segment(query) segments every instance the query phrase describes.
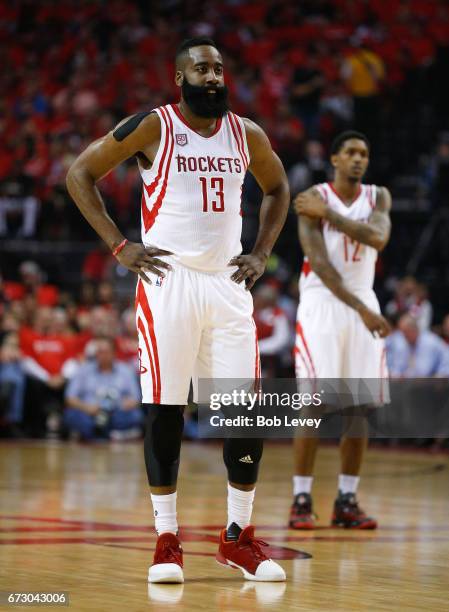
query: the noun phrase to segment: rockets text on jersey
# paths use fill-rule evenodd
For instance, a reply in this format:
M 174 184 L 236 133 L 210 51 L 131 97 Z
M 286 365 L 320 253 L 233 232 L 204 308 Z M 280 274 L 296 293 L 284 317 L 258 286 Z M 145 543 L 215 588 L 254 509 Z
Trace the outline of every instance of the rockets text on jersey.
M 357 294 L 364 293 L 372 290 L 374 279 L 377 256 L 376 249 L 353 240 L 326 220 L 322 220 L 321 228 L 329 260 L 342 277 L 345 285 L 349 290 Z M 376 204 L 377 189 L 375 185 L 361 185 L 359 192 L 352 204 L 348 206 L 344 204 L 330 183 L 323 183 L 315 186 L 327 205 L 342 215 L 355 221 L 367 222 Z M 332 293 L 325 286 L 321 280 L 313 271 L 307 258 L 305 258 L 300 278 L 300 292 L 302 296 L 312 291 L 324 292 L 327 296 Z
M 194 269 L 212 272 L 227 270 L 231 258 L 241 253 L 241 231 L 242 227 L 241 204 L 242 185 L 250 159 L 243 120 L 230 111 L 217 120 L 215 132 L 207 137 L 200 135 L 188 125 L 177 105 L 167 105 L 155 109 L 161 124 L 161 141 L 151 169 L 140 168 L 143 184 L 141 216 L 143 243 L 173 252 L 174 261 Z

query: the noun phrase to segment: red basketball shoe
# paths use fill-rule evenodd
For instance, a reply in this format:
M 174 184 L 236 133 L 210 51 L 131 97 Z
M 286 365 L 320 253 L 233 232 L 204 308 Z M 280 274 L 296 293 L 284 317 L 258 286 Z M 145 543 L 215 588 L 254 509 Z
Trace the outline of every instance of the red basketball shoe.
M 356 529 L 377 529 L 377 521 L 374 519 L 366 515 L 364 511 L 360 508 L 354 494 L 352 493 L 343 494 L 339 491 L 339 495 L 335 501 L 331 524 L 332 526 Z
M 165 532 L 158 537 L 155 550 L 153 564 L 149 569 L 148 578 L 148 582 L 153 583 L 184 583 L 183 570 L 183 553 L 180 542 L 177 536 L 170 532 Z
M 269 545 L 265 542 L 254 537 L 254 526 L 248 526 L 241 531 L 237 540 L 226 540 L 227 529 L 223 529 L 220 535 L 220 539 L 219 548 L 216 557 L 217 562 L 223 565 L 242 570 L 245 579 L 256 581 L 286 581 L 286 576 L 283 568 L 268 557 L 262 549 Z
M 289 527 L 293 529 L 311 530 L 315 528 L 315 516 L 312 509 L 312 498 L 310 494 L 306 493 L 301 493 L 296 495 L 290 510 Z

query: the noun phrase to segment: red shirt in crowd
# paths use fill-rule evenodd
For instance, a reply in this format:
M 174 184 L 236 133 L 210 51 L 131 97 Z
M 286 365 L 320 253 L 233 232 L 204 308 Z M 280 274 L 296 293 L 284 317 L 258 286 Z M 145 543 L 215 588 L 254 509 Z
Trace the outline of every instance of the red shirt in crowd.
M 62 368 L 64 364 L 67 360 L 76 356 L 76 337 L 64 335 L 44 335 L 39 333 L 28 327 L 23 327 L 20 331 L 20 345 L 22 353 L 26 357 L 30 357 L 50 375 L 52 376 L 61 374 Z

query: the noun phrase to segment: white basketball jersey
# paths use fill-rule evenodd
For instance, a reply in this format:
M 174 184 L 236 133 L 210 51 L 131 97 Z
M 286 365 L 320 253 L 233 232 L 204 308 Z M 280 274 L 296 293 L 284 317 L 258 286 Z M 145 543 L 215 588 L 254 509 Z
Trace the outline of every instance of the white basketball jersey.
M 377 258 L 377 250 L 353 240 L 326 220 L 322 220 L 321 227 L 326 248 L 330 262 L 340 274 L 346 287 L 352 292 L 358 294 L 365 293 L 373 287 L 375 272 L 375 265 Z M 366 222 L 372 213 L 376 203 L 376 185 L 362 185 L 356 198 L 351 205 L 346 206 L 342 201 L 330 183 L 324 183 L 315 186 L 328 205 L 330 207 L 340 214 L 355 221 Z M 321 291 L 328 295 L 333 295 L 311 268 L 309 261 L 305 257 L 300 278 L 300 294 L 304 295 L 314 291 Z
M 210 272 L 226 270 L 231 258 L 241 253 L 241 232 L 242 228 L 241 199 L 243 181 L 250 160 L 244 124 L 241 118 L 230 112 L 218 120 L 214 133 L 207 137 L 200 135 L 189 126 L 176 105 L 167 105 L 155 109 L 161 124 L 161 138 L 159 148 L 151 168 L 147 169 L 140 168 L 143 184 L 141 219 L 143 244 L 154 246 L 173 252 L 176 261 L 189 267 Z

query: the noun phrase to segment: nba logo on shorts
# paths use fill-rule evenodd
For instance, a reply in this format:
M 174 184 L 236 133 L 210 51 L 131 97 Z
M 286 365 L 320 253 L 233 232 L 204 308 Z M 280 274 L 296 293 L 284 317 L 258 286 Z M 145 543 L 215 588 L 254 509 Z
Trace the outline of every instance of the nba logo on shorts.
M 162 276 L 159 276 L 156 281 L 155 285 L 159 287 L 161 287 L 162 286 L 163 278 Z
M 185 146 L 187 143 L 187 134 L 183 133 L 179 134 L 176 134 L 176 140 L 177 144 L 181 146 Z

